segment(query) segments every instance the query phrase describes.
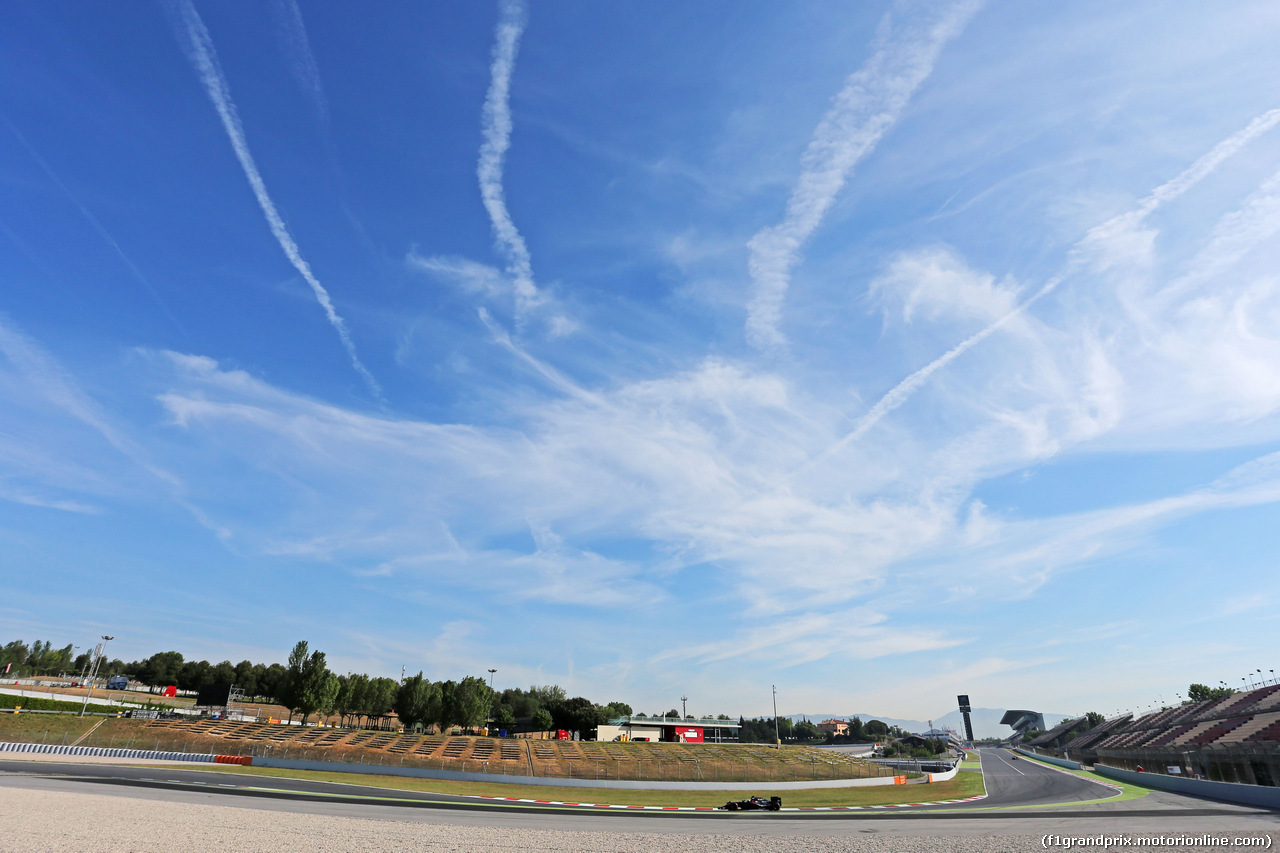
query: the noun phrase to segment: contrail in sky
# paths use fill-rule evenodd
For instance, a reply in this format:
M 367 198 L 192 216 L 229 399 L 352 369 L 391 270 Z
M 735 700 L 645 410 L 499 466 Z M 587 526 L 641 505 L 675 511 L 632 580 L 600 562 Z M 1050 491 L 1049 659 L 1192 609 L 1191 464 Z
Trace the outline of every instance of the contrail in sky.
M 529 251 L 506 206 L 502 182 L 505 156 L 509 148 L 512 124 L 509 102 L 511 78 L 525 22 L 525 8 L 521 0 L 502 0 L 492 56 L 491 81 L 483 107 L 482 120 L 483 140 L 478 161 L 477 172 L 482 199 L 491 221 L 497 242 L 508 263 L 508 272 L 513 278 L 517 320 L 544 301 L 534 282 Z
M 975 346 L 1057 288 L 1083 261 L 1076 251 L 1089 240 L 1126 228 L 1134 227 L 1163 204 L 1182 195 L 1214 171 L 1219 165 L 1254 139 L 1280 123 L 1280 109 L 1274 109 L 1257 117 L 1242 130 L 1225 139 L 1174 178 L 1156 188 L 1133 209 L 1091 229 L 1076 245 L 1064 271 L 1051 279 L 1029 298 L 933 361 L 909 375 L 887 393 L 859 419 L 853 430 L 832 445 L 804 468 L 810 468 L 828 459 L 864 435 L 886 415 L 900 406 L 935 373 Z
M 273 234 L 290 262 L 309 285 L 331 324 L 337 332 L 354 368 L 378 400 L 383 401 L 381 387 L 360 360 L 344 320 L 336 312 L 328 292 L 320 283 L 305 260 L 268 193 L 248 146 L 244 132 L 208 31 L 190 0 L 177 0 L 184 27 L 189 56 L 217 111 L 237 157 Z
M 117 241 L 94 214 L 76 197 L 58 175 L 5 114 L 0 113 L 0 118 L 19 141 L 26 151 L 101 237 L 108 244 L 137 281 L 143 285 L 167 316 L 183 334 L 189 337 L 187 330 L 172 312 L 148 279 L 125 253 Z
M 273 4 L 273 10 L 278 20 L 295 79 L 305 93 L 323 128 L 327 130 L 330 124 L 329 111 L 319 71 L 300 10 L 296 0 L 277 0 Z
M 754 290 L 749 306 L 745 332 L 750 343 L 761 350 L 783 345 L 786 340 L 777 328 L 792 269 L 800 261 L 800 253 L 832 205 L 853 167 L 874 149 L 879 140 L 898 119 L 914 91 L 929 76 L 945 43 L 960 33 L 981 4 L 976 0 L 961 0 L 922 20 L 908 20 L 900 26 L 888 15 L 882 23 L 883 33 L 873 54 L 859 70 L 853 73 L 816 129 L 801 162 L 802 174 L 790 197 L 783 222 L 759 231 L 748 243 L 749 255 L 748 268 Z

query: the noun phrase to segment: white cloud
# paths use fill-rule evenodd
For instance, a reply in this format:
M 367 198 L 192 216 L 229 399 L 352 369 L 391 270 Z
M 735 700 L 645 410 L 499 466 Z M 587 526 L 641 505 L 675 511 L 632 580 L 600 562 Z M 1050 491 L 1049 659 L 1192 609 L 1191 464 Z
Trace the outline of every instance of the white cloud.
M 870 284 L 870 294 L 884 305 L 886 311 L 895 310 L 907 324 L 918 318 L 930 322 L 977 321 L 987 325 L 1014 309 L 1019 290 L 1009 281 L 997 282 L 993 275 L 972 270 L 952 251 L 942 246 L 900 254 L 892 260 L 885 272 Z
M 748 340 L 759 349 L 780 346 L 786 341 L 778 327 L 791 272 L 801 259 L 801 251 L 821 223 L 857 163 L 867 156 L 899 117 L 916 89 L 929 76 L 944 45 L 958 34 L 981 5 L 973 0 L 944 4 L 913 20 L 903 4 L 881 24 L 881 36 L 865 66 L 851 75 L 816 129 L 802 160 L 802 172 L 788 202 L 785 216 L 781 223 L 761 230 L 749 241 L 749 270 L 753 285 L 746 326 Z
M 411 250 L 406 259 L 410 267 L 429 274 L 455 285 L 470 293 L 480 294 L 489 298 L 507 297 L 512 293 L 513 287 L 511 280 L 495 267 L 461 257 L 439 256 L 425 256 Z

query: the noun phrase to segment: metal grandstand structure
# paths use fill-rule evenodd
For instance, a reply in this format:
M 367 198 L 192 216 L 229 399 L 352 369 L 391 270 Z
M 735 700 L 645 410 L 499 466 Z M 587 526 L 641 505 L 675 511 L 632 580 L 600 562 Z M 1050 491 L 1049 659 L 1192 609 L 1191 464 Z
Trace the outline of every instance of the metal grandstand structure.
M 1124 769 L 1221 781 L 1270 786 L 1280 785 L 1280 684 L 1273 684 L 1233 694 L 1221 699 L 1192 702 L 1137 717 L 1130 715 L 1117 716 L 1058 745 L 1046 733 L 1028 744 L 1036 751 L 1077 761 L 1083 765 L 1103 764 Z

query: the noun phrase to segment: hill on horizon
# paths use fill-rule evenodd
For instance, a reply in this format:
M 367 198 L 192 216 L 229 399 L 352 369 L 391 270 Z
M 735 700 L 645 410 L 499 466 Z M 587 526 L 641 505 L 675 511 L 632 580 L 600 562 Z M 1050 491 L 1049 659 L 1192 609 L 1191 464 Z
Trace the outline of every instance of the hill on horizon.
M 871 714 L 857 713 L 853 714 L 796 714 L 788 715 L 792 722 L 807 719 L 815 723 L 828 719 L 839 719 L 846 720 L 857 717 L 865 723 L 871 720 L 879 720 L 891 726 L 897 726 L 909 732 L 922 732 L 929 728 L 928 721 L 898 718 Z M 1008 737 L 1012 730 L 999 722 L 1005 713 L 1006 709 L 974 708 L 970 715 L 975 739 Z M 934 727 L 951 729 L 963 735 L 963 721 L 959 710 L 954 710 L 933 719 Z M 1073 716 L 1042 711 L 1048 728 Z

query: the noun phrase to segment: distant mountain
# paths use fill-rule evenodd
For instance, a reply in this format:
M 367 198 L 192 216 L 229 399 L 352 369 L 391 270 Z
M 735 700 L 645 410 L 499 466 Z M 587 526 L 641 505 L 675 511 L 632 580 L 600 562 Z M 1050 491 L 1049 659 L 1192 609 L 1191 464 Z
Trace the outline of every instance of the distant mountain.
M 884 716 L 859 713 L 851 715 L 839 714 L 794 714 L 789 717 L 795 722 L 804 719 L 817 723 L 827 719 L 839 719 L 846 720 L 857 717 L 865 723 L 871 720 L 879 720 L 890 726 L 897 726 L 909 732 L 923 732 L 929 728 L 928 721 L 895 718 Z M 1006 725 L 1001 725 L 1000 720 L 1006 712 L 1002 709 L 974 708 L 970 713 L 975 739 L 1008 737 L 1012 730 Z M 953 710 L 934 719 L 934 726 L 938 728 L 951 729 L 964 736 L 962 716 L 958 710 Z M 1051 727 L 1066 719 L 1069 715 L 1044 712 L 1046 726 Z

